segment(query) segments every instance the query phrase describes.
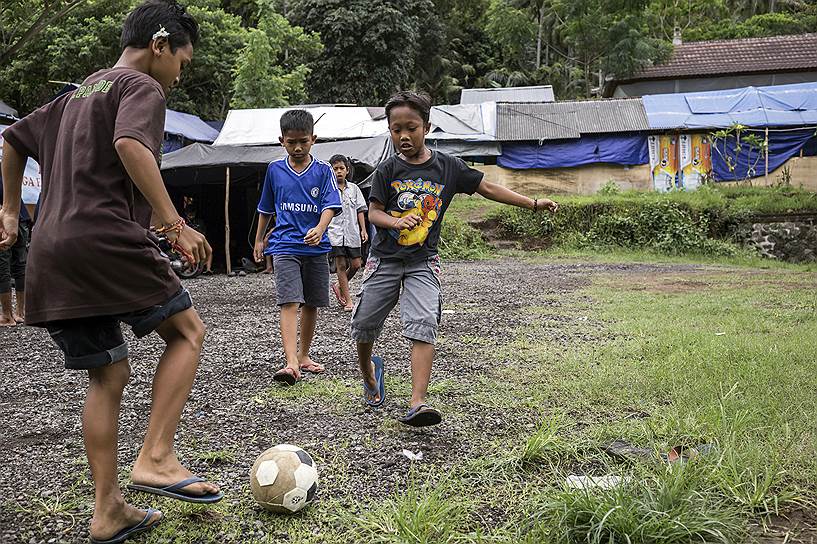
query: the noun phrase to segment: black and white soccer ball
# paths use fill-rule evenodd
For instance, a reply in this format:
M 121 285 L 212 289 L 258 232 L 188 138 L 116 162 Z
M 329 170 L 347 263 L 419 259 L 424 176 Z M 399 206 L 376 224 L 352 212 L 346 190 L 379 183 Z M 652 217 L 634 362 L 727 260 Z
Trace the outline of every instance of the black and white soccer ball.
M 257 458 L 250 472 L 250 482 L 254 498 L 264 508 L 274 512 L 291 514 L 303 509 L 314 500 L 318 487 L 318 472 L 312 457 L 301 448 L 287 444 L 280 444 L 265 451 Z

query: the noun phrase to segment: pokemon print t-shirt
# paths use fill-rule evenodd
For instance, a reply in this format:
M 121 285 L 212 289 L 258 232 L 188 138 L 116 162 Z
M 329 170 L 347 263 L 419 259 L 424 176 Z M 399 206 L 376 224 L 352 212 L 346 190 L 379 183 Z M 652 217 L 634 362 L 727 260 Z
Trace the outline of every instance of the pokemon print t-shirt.
M 422 223 L 414 228 L 401 230 L 377 228 L 372 247 L 372 254 L 376 257 L 402 260 L 406 262 L 418 262 L 436 254 L 443 216 L 455 193 L 474 194 L 483 178 L 483 173 L 471 168 L 461 159 L 433 150 L 431 158 L 423 164 L 411 164 L 395 155 L 379 165 L 373 177 L 370 200 L 382 203 L 387 213 L 396 218 L 415 213 L 422 218 Z

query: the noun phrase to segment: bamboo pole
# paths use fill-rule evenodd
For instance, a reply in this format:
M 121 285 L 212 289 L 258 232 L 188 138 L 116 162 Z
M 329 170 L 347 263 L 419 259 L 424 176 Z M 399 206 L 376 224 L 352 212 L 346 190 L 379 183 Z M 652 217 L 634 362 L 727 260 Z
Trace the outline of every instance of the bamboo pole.
M 765 182 L 768 187 L 769 181 L 769 130 L 767 126 L 765 129 Z
M 230 167 L 226 167 L 225 199 L 225 249 L 226 269 L 229 276 L 232 272 L 231 266 L 230 245 L 231 236 L 230 233 L 230 217 L 229 210 L 230 188 Z

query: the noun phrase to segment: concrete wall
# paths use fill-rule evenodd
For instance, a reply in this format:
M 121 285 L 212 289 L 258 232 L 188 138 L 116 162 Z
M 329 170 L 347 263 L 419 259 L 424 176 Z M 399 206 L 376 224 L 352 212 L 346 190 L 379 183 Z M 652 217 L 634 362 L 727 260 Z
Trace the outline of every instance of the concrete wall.
M 571 168 L 514 170 L 492 165 L 474 167 L 483 172 L 486 180 L 524 193 L 537 194 L 547 193 L 594 194 L 610 180 L 615 181 L 623 190 L 653 190 L 649 165 L 640 165 L 628 167 L 610 164 L 595 164 Z M 792 186 L 805 188 L 817 192 L 817 157 L 796 157 L 789 160 L 786 165 L 790 168 Z M 783 167 L 769 174 L 768 181 L 763 177 L 753 179 L 751 184 L 758 186 L 780 184 Z
M 520 192 L 535 194 L 548 193 L 593 194 L 611 179 L 623 189 L 650 190 L 652 186 L 649 165 L 640 165 L 629 167 L 607 164 L 594 164 L 571 168 L 516 170 L 506 169 L 498 166 L 490 165 L 474 167 L 484 173 L 486 180 Z

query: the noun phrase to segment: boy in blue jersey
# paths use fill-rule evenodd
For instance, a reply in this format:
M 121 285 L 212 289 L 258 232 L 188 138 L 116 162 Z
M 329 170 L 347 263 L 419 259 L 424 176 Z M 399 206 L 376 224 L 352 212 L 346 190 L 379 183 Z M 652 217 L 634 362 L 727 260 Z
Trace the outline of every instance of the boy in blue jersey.
M 304 110 L 289 110 L 281 118 L 281 145 L 286 149 L 288 157 L 269 164 L 258 207 L 259 216 L 254 253 L 255 258 L 259 263 L 265 255 L 272 255 L 276 282 L 277 302 L 281 310 L 280 323 L 282 339 L 287 365 L 275 373 L 274 380 L 291 386 L 300 380 L 302 370 L 317 373 L 324 372 L 324 367 L 310 359 L 309 352 L 316 327 L 318 308 L 329 306 L 329 268 L 327 255 L 332 250 L 326 231 L 333 217 L 342 210 L 339 191 L 331 165 L 312 158 L 310 151 L 317 137 L 313 134 L 314 121 L 310 113 Z M 268 240 L 265 234 L 272 214 L 276 216 L 275 226 Z M 300 346 L 298 344 L 298 318 L 299 308 L 301 316 Z

